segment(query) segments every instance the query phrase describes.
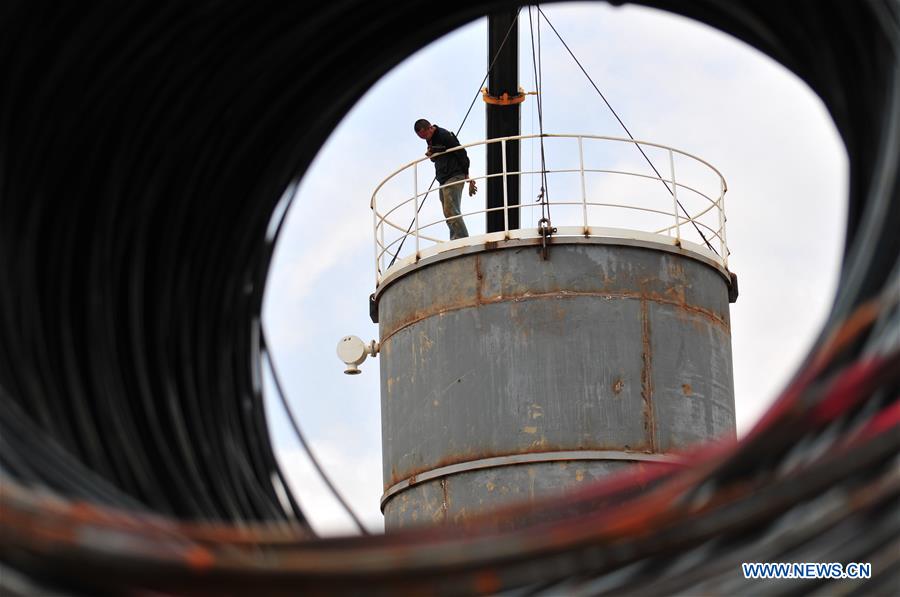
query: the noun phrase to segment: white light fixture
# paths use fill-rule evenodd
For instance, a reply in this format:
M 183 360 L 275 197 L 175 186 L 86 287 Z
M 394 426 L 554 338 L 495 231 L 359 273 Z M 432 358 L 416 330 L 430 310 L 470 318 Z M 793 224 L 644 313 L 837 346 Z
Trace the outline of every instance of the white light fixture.
M 364 343 L 359 337 L 351 335 L 343 338 L 337 343 L 337 356 L 344 362 L 347 367 L 344 372 L 345 374 L 354 375 L 361 373 L 358 366 L 364 362 L 368 356 L 377 356 L 380 347 L 378 342 L 373 340 L 368 343 Z

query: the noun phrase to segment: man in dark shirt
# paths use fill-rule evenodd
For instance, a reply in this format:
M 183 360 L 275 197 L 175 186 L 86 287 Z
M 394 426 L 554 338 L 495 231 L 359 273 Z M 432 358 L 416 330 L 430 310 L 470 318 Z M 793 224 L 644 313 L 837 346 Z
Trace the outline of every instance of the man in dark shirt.
M 450 240 L 468 237 L 468 232 L 463 219 L 460 215 L 460 206 L 463 184 L 468 179 L 470 161 L 464 148 L 442 155 L 451 148 L 461 146 L 455 134 L 423 119 L 418 119 L 413 126 L 417 135 L 428 142 L 426 154 L 435 165 L 435 176 L 440 185 L 439 192 L 444 214 L 450 233 Z M 469 197 L 478 191 L 474 180 L 469 180 Z

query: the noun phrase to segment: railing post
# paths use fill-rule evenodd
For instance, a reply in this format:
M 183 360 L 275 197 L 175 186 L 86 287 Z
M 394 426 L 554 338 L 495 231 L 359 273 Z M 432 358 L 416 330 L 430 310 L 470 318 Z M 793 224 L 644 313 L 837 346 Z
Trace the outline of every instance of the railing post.
M 507 172 L 507 140 L 504 138 L 501 142 L 501 153 L 503 182 L 503 197 L 504 219 L 504 226 L 505 238 L 509 238 L 508 206 Z
M 583 139 L 580 135 L 578 139 L 580 166 L 581 186 L 583 210 L 583 225 L 584 229 L 583 231 L 586 238 L 589 234 L 586 198 L 586 189 L 585 176 L 583 152 Z
M 384 238 L 385 218 L 384 215 L 381 219 L 381 224 L 379 230 L 380 241 L 382 249 L 382 258 L 384 258 L 386 252 L 387 254 L 386 247 Z
M 674 156 L 672 150 L 668 149 L 670 165 L 670 178 L 672 186 L 673 205 L 674 209 L 676 237 L 676 245 L 680 247 L 681 245 L 680 230 L 680 223 L 678 211 L 677 186 L 675 176 Z
M 376 288 L 380 282 L 380 272 L 381 274 L 380 259 L 378 237 L 377 203 L 375 197 L 373 196 L 372 204 L 373 220 L 373 237 L 375 252 L 374 256 L 375 260 Z
M 720 177 L 720 193 L 718 201 L 719 218 L 720 226 L 719 233 L 721 256 L 724 265 L 727 269 L 728 259 L 728 251 L 726 239 L 725 225 L 726 219 L 724 205 L 725 183 L 724 179 Z
M 419 215 L 418 194 L 418 179 L 417 170 L 418 162 L 415 162 L 413 166 L 414 184 L 413 206 L 415 211 L 414 217 L 415 221 L 415 261 L 417 262 L 419 258 L 419 253 L 420 249 L 419 244 L 419 220 L 418 213 Z

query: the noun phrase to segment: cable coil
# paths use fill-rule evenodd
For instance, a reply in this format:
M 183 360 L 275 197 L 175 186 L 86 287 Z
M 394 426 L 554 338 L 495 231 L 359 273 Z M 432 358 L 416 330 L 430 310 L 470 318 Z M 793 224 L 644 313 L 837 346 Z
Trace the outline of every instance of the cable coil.
M 688 463 L 627 472 L 573 494 L 493 515 L 524 526 L 510 533 L 479 526 L 332 540 L 315 539 L 272 454 L 261 393 L 265 349 L 259 321 L 266 277 L 280 224 L 271 232 L 284 190 L 295 184 L 354 99 L 398 62 L 432 38 L 483 14 L 480 6 L 346 1 L 318 6 L 269 0 L 175 3 L 63 3 L 51 6 L 22 0 L 0 6 L 0 309 L 0 585 L 5 593 L 142 594 L 497 594 L 585 594 L 888 593 L 900 579 L 900 310 L 900 11 L 897 0 L 759 2 L 644 1 L 720 28 L 769 54 L 801 76 L 821 96 L 846 144 L 851 169 L 846 254 L 832 312 L 803 366 L 769 412 L 739 444 L 708 446 L 684 457 Z M 743 561 L 871 562 L 874 577 L 864 582 L 838 579 L 747 580 L 738 572 Z M 533 513 L 554 521 L 531 524 Z

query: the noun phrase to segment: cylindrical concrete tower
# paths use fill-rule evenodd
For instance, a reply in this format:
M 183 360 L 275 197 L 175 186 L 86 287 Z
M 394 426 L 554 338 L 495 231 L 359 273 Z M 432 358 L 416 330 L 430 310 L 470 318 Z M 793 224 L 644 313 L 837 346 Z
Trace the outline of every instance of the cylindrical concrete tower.
M 623 139 L 575 136 L 577 167 L 563 171 L 577 184 L 558 183 L 553 228 L 508 230 L 445 242 L 435 238 L 443 223 L 415 213 L 409 228 L 389 218 L 419 204 L 427 194 L 418 192 L 410 199 L 378 189 L 372 203 L 375 212 L 377 287 L 371 307 L 379 324 L 384 492 L 381 503 L 387 531 L 425 523 L 457 524 L 500 505 L 560 491 L 632 465 L 654 466 L 689 446 L 734 433 L 735 423 L 729 304 L 736 295 L 736 280 L 728 270 L 724 223 L 725 179 L 707 162 L 674 149 L 645 144 L 668 153 L 670 174 L 664 179 L 587 164 L 587 142 L 633 144 Z M 633 228 L 592 227 L 592 214 L 608 226 L 619 214 L 618 209 L 637 223 Z M 697 180 L 711 180 L 711 189 L 675 179 L 677 154 L 682 172 L 694 170 Z M 657 186 L 628 188 L 610 185 L 600 174 Z M 395 181 L 408 171 L 416 182 L 417 161 L 388 178 Z M 606 197 L 614 191 L 630 200 L 618 206 Z M 680 193 L 696 200 L 690 216 Z M 596 191 L 587 184 L 593 175 L 603 185 Z M 694 234 L 703 244 L 685 239 Z

